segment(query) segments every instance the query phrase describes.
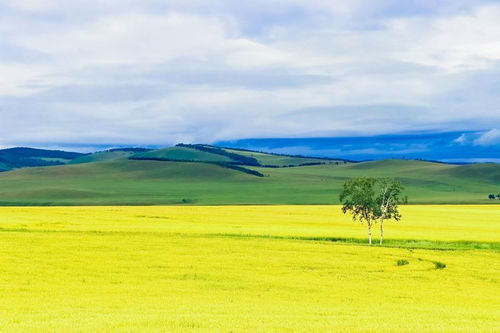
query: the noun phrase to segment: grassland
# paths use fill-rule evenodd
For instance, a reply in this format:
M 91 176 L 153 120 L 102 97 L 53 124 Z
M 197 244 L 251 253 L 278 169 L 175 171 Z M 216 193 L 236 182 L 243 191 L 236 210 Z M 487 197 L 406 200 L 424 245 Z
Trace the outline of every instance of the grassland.
M 0 173 L 0 205 L 133 205 L 186 204 L 204 205 L 223 204 L 338 204 L 338 194 L 344 181 L 351 177 L 367 176 L 382 177 L 396 177 L 404 183 L 410 204 L 479 203 L 499 203 L 499 200 L 488 200 L 488 194 L 500 192 L 500 164 L 483 164 L 462 166 L 416 161 L 392 160 L 338 165 L 334 164 L 285 168 L 248 167 L 261 172 L 266 177 L 257 177 L 214 164 L 121 159 L 109 161 L 39 168 L 28 168 Z
M 90 154 L 84 155 L 75 159 L 71 160 L 68 164 L 74 164 L 87 163 L 107 161 L 116 160 L 126 159 L 136 153 L 132 151 L 114 150 L 112 151 L 102 151 Z
M 42 207 L 0 207 L 0 256 L 0 325 L 4 331 L 201 331 L 377 331 L 390 332 L 413 331 L 495 331 L 499 323 L 500 291 L 498 277 L 500 267 L 498 206 L 403 206 L 404 221 L 387 224 L 386 231 L 389 247 L 363 245 L 365 228 L 340 213 L 338 206 L 270 206 Z M 488 245 L 486 250 L 465 246 L 470 243 Z M 435 261 L 447 264 L 445 269 L 435 269 Z M 407 260 L 409 265 L 397 266 L 397 260 Z

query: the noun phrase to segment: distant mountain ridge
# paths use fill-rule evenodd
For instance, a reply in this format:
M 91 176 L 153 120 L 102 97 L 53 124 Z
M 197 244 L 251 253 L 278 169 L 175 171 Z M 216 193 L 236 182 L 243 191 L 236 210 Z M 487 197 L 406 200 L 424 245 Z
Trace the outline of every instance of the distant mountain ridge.
M 346 163 L 350 161 L 332 158 L 313 158 L 305 156 L 291 155 L 272 153 L 266 153 L 240 149 L 234 149 L 203 144 L 181 144 L 159 149 L 135 148 L 116 148 L 90 153 L 80 153 L 57 150 L 49 150 L 20 147 L 0 150 L 0 171 L 5 171 L 27 167 L 36 167 L 99 162 L 124 159 L 189 162 L 212 163 L 257 175 L 261 174 L 243 167 L 248 166 L 255 166 L 275 168 L 282 167 L 292 167 L 310 165 L 316 165 L 332 163 Z
M 500 142 L 491 141 L 489 142 L 482 139 L 487 133 L 483 131 L 450 132 L 382 135 L 347 137 L 315 137 L 293 138 L 252 138 L 227 141 L 220 141 L 213 144 L 219 146 L 230 147 L 237 149 L 245 149 L 270 153 L 279 153 L 320 157 L 332 157 L 360 161 L 390 159 L 403 159 L 435 161 L 453 163 L 500 162 Z
M 246 167 L 258 167 L 275 168 L 305 166 L 326 164 L 357 163 L 354 160 L 324 156 L 313 157 L 302 154 L 290 154 L 284 153 L 276 147 L 287 146 L 291 141 L 293 145 L 302 142 L 301 139 L 268 139 L 275 144 L 274 148 L 265 147 L 258 150 L 238 147 L 232 148 L 227 141 L 228 146 L 221 146 L 202 144 L 180 144 L 164 148 L 154 149 L 130 147 L 109 149 L 90 153 L 83 153 L 54 150 L 39 149 L 24 147 L 9 148 L 0 150 L 0 171 L 5 171 L 27 167 L 36 167 L 99 162 L 124 159 L 189 162 L 212 163 L 257 175 L 260 173 L 246 169 Z M 264 139 L 256 140 L 242 140 L 237 143 L 233 142 L 233 146 L 259 146 L 258 142 L 269 142 Z M 468 164 L 457 162 L 445 162 L 441 160 L 428 160 L 416 158 L 412 160 L 420 160 L 437 163 Z M 307 139 L 311 142 L 316 142 L 316 139 Z M 267 153 L 266 149 L 272 151 Z M 324 142 L 318 138 L 319 142 Z

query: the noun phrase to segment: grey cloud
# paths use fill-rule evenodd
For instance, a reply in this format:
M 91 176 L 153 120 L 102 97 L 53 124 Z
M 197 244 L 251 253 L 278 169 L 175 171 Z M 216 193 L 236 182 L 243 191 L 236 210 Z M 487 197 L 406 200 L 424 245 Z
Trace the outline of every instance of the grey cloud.
M 50 59 L 42 53 L 25 48 L 6 42 L 0 41 L 0 63 L 8 64 L 11 63 L 41 63 Z
M 247 71 L 233 70 L 226 68 L 198 68 L 183 62 L 158 66 L 153 70 L 145 71 L 119 66 L 102 68 L 90 68 L 71 76 L 83 82 L 82 84 L 68 84 L 60 86 L 45 85 L 41 82 L 33 82 L 22 86 L 36 89 L 40 91 L 29 96 L 4 98 L 4 106 L 7 100 L 18 103 L 37 103 L 66 102 L 90 104 L 95 103 L 114 103 L 132 101 L 142 101 L 153 100 L 166 97 L 173 93 L 197 86 L 216 86 L 222 88 L 226 87 L 230 88 L 237 87 L 255 90 L 261 90 L 308 87 L 335 82 L 331 76 L 289 72 L 280 69 Z
M 39 93 L 34 95 L 29 98 L 16 98 L 17 102 L 21 104 L 24 99 L 29 102 L 50 103 L 54 102 L 61 103 L 82 103 L 90 106 L 95 103 L 120 103 L 154 99 L 160 96 L 167 96 L 172 89 L 164 86 L 144 83 L 145 84 L 138 84 L 116 83 L 102 84 L 97 83 L 93 85 L 88 84 L 84 85 L 68 85 L 48 88 Z

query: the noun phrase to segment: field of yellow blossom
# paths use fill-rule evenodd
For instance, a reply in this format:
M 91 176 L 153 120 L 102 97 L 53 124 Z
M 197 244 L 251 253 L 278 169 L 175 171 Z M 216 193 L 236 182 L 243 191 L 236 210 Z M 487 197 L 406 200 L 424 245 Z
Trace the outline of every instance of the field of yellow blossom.
M 2 331 L 51 332 L 175 331 L 179 332 L 234 331 L 298 332 L 317 331 L 369 331 L 390 332 L 413 331 L 494 331 L 500 326 L 500 208 L 495 205 L 473 206 L 402 206 L 402 222 L 386 222 L 385 245 L 366 246 L 366 226 L 353 222 L 341 213 L 339 206 L 209 206 L 71 207 L 0 207 L 0 326 Z M 377 228 L 373 239 L 377 241 Z

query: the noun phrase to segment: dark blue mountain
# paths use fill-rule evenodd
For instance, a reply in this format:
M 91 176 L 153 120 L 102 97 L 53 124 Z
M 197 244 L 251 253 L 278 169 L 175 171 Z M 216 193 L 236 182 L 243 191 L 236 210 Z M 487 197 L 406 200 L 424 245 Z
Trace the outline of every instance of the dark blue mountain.
M 214 144 L 221 146 L 269 152 L 324 157 L 340 158 L 360 161 L 396 158 L 401 159 L 418 159 L 455 163 L 490 162 L 500 162 L 500 142 L 496 140 L 487 140 L 487 132 L 447 132 L 445 133 L 432 133 L 387 135 L 360 137 L 332 137 L 310 138 L 269 138 L 245 139 L 230 141 L 220 141 Z

